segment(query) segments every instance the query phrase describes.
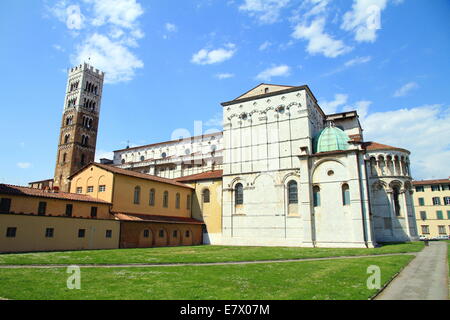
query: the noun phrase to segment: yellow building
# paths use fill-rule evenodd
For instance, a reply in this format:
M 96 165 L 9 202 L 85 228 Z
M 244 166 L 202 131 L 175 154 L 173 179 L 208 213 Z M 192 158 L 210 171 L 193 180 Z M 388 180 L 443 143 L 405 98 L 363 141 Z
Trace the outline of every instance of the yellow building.
M 416 216 L 417 226 L 420 235 L 429 238 L 444 238 L 450 234 L 450 178 L 448 179 L 432 180 L 414 181 L 413 186 L 415 187 L 414 198 L 414 203 Z
M 84 195 L 71 194 L 62 192 L 47 191 L 23 187 L 0 184 L 0 252 L 20 252 L 91 249 L 109 249 L 118 248 L 120 225 L 110 213 L 110 203 Z
M 111 203 L 111 212 L 115 218 L 121 221 L 121 233 L 120 248 L 138 247 L 169 246 L 182 245 L 196 245 L 202 243 L 202 222 L 192 218 L 192 200 L 194 188 L 190 186 L 173 180 L 127 170 L 104 164 L 92 163 L 74 174 L 70 177 L 72 193 L 91 196 Z
M 192 210 L 192 217 L 205 223 L 205 227 L 203 231 L 204 243 L 208 244 L 213 237 L 220 237 L 222 232 L 222 182 L 223 170 L 216 170 L 183 177 L 176 179 L 176 181 L 186 183 L 196 189 L 193 197 Z

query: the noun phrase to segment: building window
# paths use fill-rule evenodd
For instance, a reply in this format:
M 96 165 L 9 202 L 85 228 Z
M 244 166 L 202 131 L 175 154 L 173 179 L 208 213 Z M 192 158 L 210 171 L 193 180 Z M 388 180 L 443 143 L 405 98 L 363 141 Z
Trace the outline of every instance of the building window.
M 420 214 L 421 220 L 426 220 L 427 218 L 426 212 L 425 211 L 421 211 Z
M 82 153 L 81 158 L 80 164 L 83 166 L 84 166 L 86 162 L 86 158 L 84 154 L 83 155 Z
M 433 197 L 433 205 L 441 205 L 440 197 Z
M 350 205 L 350 192 L 348 184 L 344 184 L 342 187 L 342 197 L 343 205 L 345 206 Z
M 176 209 L 180 209 L 180 195 L 178 192 L 176 195 Z
M 432 185 L 431 188 L 432 191 L 440 191 L 440 185 Z
M 437 212 L 436 210 L 436 215 L 438 220 L 442 220 L 444 219 L 443 214 L 444 213 L 440 210 L 438 210 Z
M 97 213 L 98 209 L 97 207 L 91 207 L 91 218 L 95 218 L 97 217 Z
M 422 230 L 422 234 L 430 234 L 429 230 L 429 226 L 427 225 L 422 225 L 421 228 Z
M 11 199 L 7 198 L 1 198 L 0 203 L 0 213 L 9 213 L 10 211 L 11 203 Z
M 187 195 L 187 199 L 186 207 L 189 211 L 191 208 L 191 196 L 189 195 Z
M 244 201 L 243 185 L 240 183 L 238 183 L 235 187 L 235 204 L 238 205 L 242 205 Z
M 177 238 L 178 237 L 178 233 L 177 230 L 174 230 L 173 233 L 173 238 Z
M 142 155 L 140 158 L 140 161 L 144 161 L 145 159 L 144 155 L 143 157 Z
M 313 203 L 314 207 L 316 207 L 320 206 L 321 202 L 320 195 L 320 187 L 318 186 L 314 186 L 313 189 Z
M 418 198 L 419 206 L 423 206 L 426 204 L 424 202 L 424 198 Z
M 399 188 L 397 187 L 393 187 L 393 195 L 394 207 L 394 211 L 396 216 L 400 216 L 400 211 L 399 194 Z
M 450 197 L 446 196 L 445 198 L 444 196 L 444 204 L 446 205 L 450 205 Z
M 202 193 L 202 199 L 203 203 L 210 203 L 210 190 L 208 189 L 204 189 Z
M 105 237 L 108 238 L 112 238 L 112 230 L 106 230 L 106 232 Z
M 6 237 L 9 238 L 15 238 L 16 236 L 17 228 L 15 227 L 8 227 L 6 233 Z
M 155 206 L 155 189 L 151 189 L 150 191 L 149 200 L 149 205 L 151 206 Z
M 160 230 L 159 232 L 159 236 L 160 238 L 164 238 L 164 230 Z
M 100 185 L 99 188 L 99 192 L 105 192 L 106 190 L 106 186 L 104 185 Z
M 450 219 L 450 211 L 447 211 L 447 219 Z
M 79 229 L 78 232 L 78 238 L 84 238 L 85 236 L 85 229 Z
M 73 216 L 72 215 L 73 209 L 73 205 L 71 204 L 67 204 L 66 206 L 66 210 L 65 215 L 69 217 Z
M 438 228 L 439 234 L 442 235 L 446 235 L 447 233 L 446 234 L 446 229 L 444 225 L 439 225 Z
M 82 187 L 77 187 L 76 190 L 77 195 L 78 194 L 82 194 Z
M 93 193 L 94 191 L 94 187 L 92 186 L 88 186 L 87 189 L 87 193 Z
M 450 185 L 442 185 L 441 188 L 442 186 L 442 191 L 449 191 L 450 189 Z
M 140 204 L 140 196 L 141 188 L 138 186 L 136 186 L 134 190 L 134 204 Z
M 416 192 L 424 192 L 424 186 L 416 186 L 415 188 Z
M 298 202 L 298 185 L 296 181 L 293 180 L 288 183 L 288 203 L 291 204 L 297 204 Z
M 146 229 L 145 231 L 144 229 L 143 236 L 145 238 L 149 238 L 150 233 L 148 229 Z
M 168 191 L 165 191 L 163 195 L 163 207 L 167 208 L 168 207 L 169 199 L 169 195 Z
M 39 202 L 38 211 L 38 215 L 42 216 L 46 214 L 46 209 L 47 203 L 45 202 Z
M 190 232 L 188 229 L 185 233 L 185 237 L 188 238 L 190 237 Z
M 53 238 L 54 236 L 54 228 L 46 228 L 45 235 L 46 238 Z

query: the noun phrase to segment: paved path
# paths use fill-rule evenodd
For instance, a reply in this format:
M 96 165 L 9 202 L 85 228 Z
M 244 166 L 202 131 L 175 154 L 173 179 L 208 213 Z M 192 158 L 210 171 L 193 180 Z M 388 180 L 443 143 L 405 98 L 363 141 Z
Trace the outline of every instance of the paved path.
M 331 260 L 344 259 L 373 258 L 389 256 L 408 255 L 418 255 L 414 252 L 409 253 L 395 253 L 389 254 L 369 255 L 347 256 L 328 257 L 320 258 L 287 259 L 285 260 L 271 260 L 249 261 L 214 262 L 208 263 L 181 263 L 159 264 L 107 264 L 109 265 L 101 264 L 72 264 L 80 267 L 81 268 L 118 268 L 141 267 L 166 267 L 189 266 L 206 266 L 229 265 L 257 264 L 274 263 L 302 262 L 313 261 Z M 63 264 L 53 265 L 0 265 L 0 269 L 38 268 L 65 268 L 69 266 L 69 264 L 61 265 Z
M 393 280 L 381 294 L 376 297 L 376 300 L 446 300 L 449 298 L 448 275 L 448 266 L 447 257 L 448 243 L 444 242 L 430 242 L 430 246 L 421 251 L 411 263 Z

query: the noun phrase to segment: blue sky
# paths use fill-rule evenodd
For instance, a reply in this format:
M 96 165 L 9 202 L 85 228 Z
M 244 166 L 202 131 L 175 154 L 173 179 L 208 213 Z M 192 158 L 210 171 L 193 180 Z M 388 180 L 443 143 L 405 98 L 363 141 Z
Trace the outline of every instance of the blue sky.
M 77 0 L 55 1 L 1 0 L 0 5 L 1 70 L 4 76 L 0 78 L 1 131 L 0 182 L 15 184 L 52 177 L 53 173 L 66 83 L 66 68 L 90 57 L 93 64 L 107 73 L 97 147 L 98 156 L 110 156 L 112 150 L 124 148 L 129 139 L 131 146 L 169 140 L 174 129 L 185 128 L 194 134 L 194 121 L 203 121 L 203 130 L 220 129 L 221 102 L 230 100 L 262 82 L 291 85 L 308 84 L 324 109 L 330 113 L 353 109 L 359 110 L 366 139 L 409 149 L 412 153 L 412 168 L 414 179 L 443 178 L 450 176 L 448 165 L 450 157 L 450 2 L 445 0 L 310 0 L 306 1 L 286 0 L 164 0 Z

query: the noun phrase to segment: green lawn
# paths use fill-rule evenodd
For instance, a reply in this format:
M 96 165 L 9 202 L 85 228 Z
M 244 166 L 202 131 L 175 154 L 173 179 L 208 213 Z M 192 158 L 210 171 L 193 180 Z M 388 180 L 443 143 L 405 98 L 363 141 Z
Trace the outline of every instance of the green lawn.
M 317 248 L 261 247 L 208 246 L 151 248 L 147 249 L 129 249 L 59 252 L 18 254 L 0 254 L 0 265 L 55 264 L 137 264 L 143 263 L 148 264 L 153 263 L 157 264 L 166 263 L 196 263 L 217 262 L 274 260 L 327 257 L 340 256 L 373 255 L 391 253 L 417 252 L 423 250 L 424 242 L 412 242 L 414 243 L 389 244 L 373 249 L 339 249 Z
M 411 255 L 392 256 L 300 262 L 210 266 L 196 266 L 113 268 L 90 267 L 81 269 L 81 290 L 70 290 L 66 288 L 67 277 L 66 268 L 34 269 L 0 269 L 0 297 L 12 299 L 30 299 L 34 300 L 73 299 L 87 300 L 98 299 L 128 299 L 163 300 L 168 299 L 183 300 L 190 299 L 197 300 L 234 299 L 238 300 L 271 299 L 321 300 L 336 299 L 368 299 L 376 293 L 376 289 L 369 290 L 366 285 L 368 266 L 376 265 L 381 268 L 382 284 L 386 283 L 412 259 Z

